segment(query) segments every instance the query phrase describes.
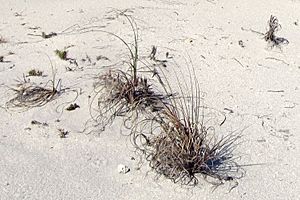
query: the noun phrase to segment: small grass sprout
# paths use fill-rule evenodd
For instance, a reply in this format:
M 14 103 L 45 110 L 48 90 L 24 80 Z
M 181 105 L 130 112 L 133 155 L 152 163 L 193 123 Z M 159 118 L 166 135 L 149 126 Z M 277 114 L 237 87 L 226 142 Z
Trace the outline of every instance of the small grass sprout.
M 57 50 L 59 49 L 55 50 L 55 54 L 61 59 L 63 60 L 67 60 L 67 53 L 69 53 L 65 50 Z

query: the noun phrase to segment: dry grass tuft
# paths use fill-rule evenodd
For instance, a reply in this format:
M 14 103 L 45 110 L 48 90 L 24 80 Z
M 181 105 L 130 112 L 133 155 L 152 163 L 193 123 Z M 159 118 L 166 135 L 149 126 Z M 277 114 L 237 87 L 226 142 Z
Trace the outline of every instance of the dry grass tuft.
M 42 87 L 30 82 L 29 80 L 26 80 L 24 73 L 23 76 L 24 81 L 19 81 L 15 88 L 11 88 L 14 92 L 15 93 L 15 97 L 14 97 L 6 103 L 6 107 L 8 110 L 19 111 L 25 111 L 32 108 L 44 106 L 44 105 L 53 100 L 62 93 L 65 91 L 61 89 L 61 80 L 60 78 L 56 84 L 56 71 L 53 66 L 49 57 L 48 57 L 51 64 L 52 74 L 52 80 L 50 80 Z
M 186 119 L 180 119 L 175 113 L 167 111 L 164 115 L 164 120 L 160 125 L 161 133 L 158 135 L 150 139 L 148 144 L 151 150 L 148 154 L 148 159 L 152 168 L 159 174 L 163 175 L 176 183 L 177 182 L 188 185 L 196 185 L 198 182 L 197 174 L 203 175 L 204 177 L 209 176 L 217 179 L 226 181 L 235 179 L 234 176 L 229 175 L 233 170 L 237 170 L 238 166 L 233 159 L 232 151 L 234 142 L 237 138 L 233 137 L 223 138 L 218 140 L 208 133 L 212 127 L 206 127 L 201 124 L 194 123 Z
M 59 137 L 62 138 L 67 138 L 67 136 L 69 133 L 70 132 L 64 129 L 60 128 L 58 129 L 59 133 Z
M 268 23 L 268 28 L 269 28 L 267 32 L 265 33 L 264 37 L 265 41 L 270 42 L 272 44 L 272 48 L 274 46 L 278 46 L 282 44 L 287 44 L 290 42 L 286 39 L 281 37 L 277 37 L 275 34 L 277 31 L 281 29 L 281 25 L 279 24 L 278 19 L 274 16 L 271 15 L 269 20 Z
M 231 134 L 227 135 L 216 135 L 214 126 L 206 126 L 204 120 L 204 108 L 201 103 L 200 89 L 197 84 L 191 83 L 192 95 L 188 97 L 184 97 L 184 89 L 180 86 L 182 97 L 180 98 L 172 99 L 170 104 L 164 104 L 164 109 L 151 117 L 140 122 L 133 128 L 131 133 L 134 145 L 143 152 L 150 164 L 150 166 L 158 175 L 162 175 L 176 183 L 178 182 L 184 185 L 197 185 L 198 181 L 197 175 L 201 175 L 205 178 L 212 177 L 220 182 L 233 180 L 239 177 L 240 168 L 233 156 L 233 151 L 236 147 L 235 143 L 239 136 Z
M 42 87 L 26 82 L 25 82 L 18 84 L 18 87 L 12 89 L 15 93 L 15 97 L 14 97 L 6 103 L 6 108 L 9 110 L 23 111 L 35 107 L 40 107 L 51 101 L 57 97 L 57 96 L 62 92 L 57 89 L 60 83 L 60 81 L 59 81 L 56 87 L 48 88 L 50 87 Z
M 98 108 L 97 116 L 93 118 L 104 127 L 109 124 L 113 121 L 115 117 L 120 116 L 128 116 L 128 118 L 138 117 L 139 112 L 157 112 L 164 108 L 162 102 L 166 101 L 167 97 L 155 91 L 148 82 L 147 78 L 136 77 L 138 78 L 133 80 L 133 76 L 129 73 L 119 70 L 111 70 L 103 75 L 99 76 L 99 82 L 96 83 L 95 87 L 98 90 L 96 95 L 93 100 L 97 99 L 97 104 Z

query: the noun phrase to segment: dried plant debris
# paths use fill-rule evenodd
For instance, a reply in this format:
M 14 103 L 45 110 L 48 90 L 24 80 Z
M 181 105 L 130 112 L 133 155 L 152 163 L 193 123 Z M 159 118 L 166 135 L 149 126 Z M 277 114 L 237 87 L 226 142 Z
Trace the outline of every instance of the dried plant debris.
M 41 37 L 45 39 L 48 39 L 58 35 L 57 33 L 52 32 L 48 34 L 47 34 L 44 32 L 40 33 L 42 34 L 33 34 L 29 33 L 28 35 L 32 36 L 36 36 Z M 41 28 L 39 27 L 29 27 L 29 29 L 35 30 Z
M 200 90 L 198 85 L 193 83 L 191 87 L 193 91 L 191 95 L 184 95 L 186 89 L 180 87 L 182 97 L 178 97 L 171 99 L 171 103 L 165 104 L 163 109 L 155 114 L 142 120 L 131 129 L 131 135 L 133 143 L 137 149 L 141 150 L 150 164 L 150 166 L 158 175 L 162 175 L 176 183 L 180 183 L 184 185 L 197 185 L 199 180 L 200 175 L 206 180 L 211 181 L 207 178 L 212 178 L 216 184 L 221 184 L 225 181 L 230 181 L 243 177 L 243 172 L 241 168 L 236 162 L 236 157 L 234 157 L 233 152 L 236 147 L 236 141 L 241 137 L 237 134 L 216 135 L 215 126 L 207 123 L 213 119 L 205 119 L 204 108 L 201 103 L 202 99 Z M 184 85 L 186 83 L 177 83 Z
M 28 27 L 28 29 L 33 30 L 37 30 L 41 28 L 42 27 L 36 26 L 30 26 L 32 27 Z M 44 34 L 46 35 L 45 32 Z M 43 36 L 43 33 L 42 34 Z
M 280 46 L 282 44 L 288 44 L 289 42 L 288 40 L 282 37 L 278 37 L 274 34 L 279 30 L 281 29 L 281 25 L 279 24 L 278 19 L 274 16 L 271 15 L 271 16 L 268 22 L 268 31 L 264 34 L 264 38 L 267 42 L 271 43 L 272 47 L 275 46 Z
M 43 127 L 48 126 L 49 126 L 48 123 L 44 122 L 43 123 L 36 120 L 32 120 L 31 123 L 32 125 L 45 126 Z
M 86 54 L 86 57 L 81 59 L 82 62 L 86 62 L 87 60 L 88 63 L 92 63 L 92 61 L 90 57 Z
M 43 72 L 35 69 L 33 69 L 29 71 L 27 76 L 42 76 L 43 74 Z
M 104 56 L 100 55 L 96 57 L 96 59 L 97 61 L 102 60 L 110 61 L 110 59 Z
M 230 172 L 234 172 L 238 169 L 238 165 L 234 163 L 233 156 L 231 153 L 232 150 L 230 146 L 234 141 L 234 139 L 229 139 L 217 141 L 214 141 L 206 135 L 208 130 L 204 128 L 196 126 L 189 130 L 183 130 L 176 128 L 172 131 L 167 130 L 164 128 L 174 128 L 172 125 L 163 127 L 165 132 L 150 140 L 148 145 L 156 150 L 149 154 L 148 160 L 150 161 L 150 166 L 159 174 L 161 174 L 175 182 L 180 182 L 183 184 L 192 185 L 196 185 L 198 182 L 197 174 L 201 174 L 205 177 L 210 176 L 219 180 L 232 180 L 236 177 L 227 174 Z M 179 127 L 182 128 L 191 128 L 189 127 Z
M 87 66 L 95 66 L 96 64 L 96 62 L 92 61 L 92 60 L 86 53 L 86 57 L 81 59 L 81 62 L 87 62 Z
M 11 61 L 5 59 L 6 56 L 0 56 L 0 63 L 11 63 Z M 8 53 L 8 55 L 9 55 L 9 54 Z
M 120 116 L 125 116 L 128 114 L 130 119 L 135 114 L 137 118 L 139 112 L 147 111 L 153 112 L 157 112 L 163 108 L 162 102 L 165 102 L 168 97 L 155 91 L 148 82 L 148 79 L 139 77 L 135 80 L 133 79 L 132 75 L 124 72 L 120 70 L 111 70 L 103 75 L 99 76 L 99 81 L 95 85 L 95 89 L 97 94 L 92 101 L 97 101 L 97 109 L 96 116 L 92 115 L 94 119 L 104 127 L 108 124 L 112 122 L 115 117 Z
M 59 133 L 59 137 L 62 138 L 66 138 L 66 137 L 69 133 L 70 132 L 61 128 L 58 129 Z
M 18 87 L 12 89 L 15 93 L 15 97 L 14 97 L 6 103 L 6 107 L 8 110 L 19 111 L 24 111 L 34 107 L 39 107 L 43 106 L 57 97 L 62 93 L 62 90 L 58 89 L 59 86 L 60 88 L 60 81 L 59 80 L 55 88 L 53 84 L 52 87 L 47 87 L 47 85 L 44 87 L 38 86 L 29 82 L 24 81 L 16 86 Z
M 166 52 L 166 59 L 172 59 L 174 57 L 172 56 L 171 56 L 169 52 Z
M 72 58 L 68 58 L 67 60 L 68 60 L 70 64 L 75 65 L 77 68 L 78 66 L 77 60 Z M 81 69 L 81 70 L 84 68 L 80 67 L 76 69 Z M 73 69 L 73 71 L 74 71 L 74 70 Z
M 47 34 L 44 32 L 43 31 L 41 36 L 45 39 L 51 38 L 52 37 L 57 36 L 57 33 L 53 32 L 52 32 L 48 34 Z
M 78 108 L 80 108 L 80 106 L 78 104 L 74 103 L 75 104 L 71 104 L 65 109 L 68 111 L 72 111 Z
M 4 37 L 0 36 L 0 44 L 7 43 L 8 42 Z
M 155 60 L 156 59 L 155 56 L 157 51 L 157 47 L 156 46 L 152 46 L 152 49 L 150 55 L 149 54 L 150 60 Z
M 158 134 L 148 135 L 140 133 L 141 134 L 135 134 L 134 143 L 139 146 L 137 148 L 142 149 L 151 166 L 158 175 L 162 175 L 176 183 L 178 182 L 185 185 L 198 185 L 198 179 L 197 175 L 203 176 L 205 178 L 211 177 L 219 181 L 220 185 L 224 181 L 230 181 L 241 177 L 240 169 L 239 165 L 235 162 L 235 158 L 232 151 L 236 148 L 235 143 L 238 137 L 234 135 L 229 135 L 218 140 L 213 131 L 213 127 L 207 127 L 199 121 L 193 121 L 193 116 L 182 116 L 187 113 L 177 113 L 182 112 L 176 108 L 171 110 L 164 110 L 164 112 L 159 119 L 151 120 L 152 125 L 156 122 L 160 125 L 156 128 L 160 131 Z M 139 145 L 138 144 L 137 140 L 144 140 L 145 142 Z M 155 130 L 152 126 L 151 130 Z
M 164 59 L 157 59 L 156 56 L 157 52 L 157 48 L 156 46 L 152 46 L 152 48 L 151 52 L 149 56 L 150 60 L 154 60 L 153 61 L 160 64 L 161 66 L 166 67 L 168 66 L 166 64 L 167 62 L 168 61 Z M 169 53 L 167 51 L 166 56 L 167 59 L 169 58 L 173 58 L 171 57 L 169 57 Z

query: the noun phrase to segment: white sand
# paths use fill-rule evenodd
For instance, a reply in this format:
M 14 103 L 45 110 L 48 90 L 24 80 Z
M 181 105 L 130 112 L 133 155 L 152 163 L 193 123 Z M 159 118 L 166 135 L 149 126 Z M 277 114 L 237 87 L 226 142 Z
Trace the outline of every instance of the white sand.
M 12 92 L 4 86 L 14 86 L 16 79 L 22 79 L 22 74 L 33 68 L 43 71 L 47 77 L 31 77 L 31 82 L 45 82 L 51 78 L 51 67 L 47 54 L 58 71 L 56 76 L 62 79 L 63 86 L 75 89 L 82 88 L 82 93 L 75 102 L 81 106 L 74 111 L 58 113 L 56 109 L 62 109 L 61 104 L 72 101 L 75 97 L 75 93 L 68 93 L 40 108 L 34 108 L 22 113 L 8 112 L 1 108 L 0 133 L 0 199 L 161 199 L 298 199 L 300 192 L 300 169 L 299 165 L 300 125 L 300 0 L 279 1 L 243 0 L 188 1 L 158 0 L 123 1 L 107 0 L 64 0 L 41 1 L 37 0 L 12 1 L 0 0 L 0 35 L 9 42 L 0 45 L 0 56 L 4 54 L 4 60 L 9 62 L 0 63 L 1 106 L 12 97 Z M 93 81 L 90 77 L 102 71 L 104 66 L 120 61 L 119 57 L 126 58 L 126 48 L 117 39 L 102 33 L 93 33 L 68 35 L 64 34 L 45 40 L 38 36 L 27 35 L 55 32 L 59 33 L 75 24 L 82 26 L 95 25 L 105 25 L 107 29 L 129 40 L 133 37 L 127 24 L 123 24 L 118 20 L 105 19 L 106 13 L 113 9 L 130 9 L 140 29 L 140 53 L 145 56 L 149 55 L 152 45 L 156 45 L 161 56 L 168 51 L 180 65 L 175 70 L 187 71 L 186 59 L 190 56 L 202 89 L 206 93 L 205 102 L 211 107 L 226 113 L 227 119 L 223 127 L 217 129 L 221 131 L 243 130 L 243 142 L 236 151 L 236 156 L 241 156 L 239 163 L 253 165 L 244 168 L 246 172 L 245 177 L 238 180 L 238 186 L 229 192 L 234 183 L 227 182 L 212 192 L 212 186 L 204 181 L 194 188 L 187 189 L 164 178 L 157 179 L 144 160 L 139 171 L 139 157 L 135 154 L 128 138 L 120 134 L 120 120 L 116 122 L 99 135 L 79 133 L 90 116 L 88 110 L 88 96 L 92 90 Z M 283 28 L 276 34 L 288 39 L 290 43 L 279 48 L 270 48 L 260 35 L 248 30 L 252 30 L 265 33 L 267 26 L 267 21 L 271 14 L 276 16 Z M 74 44 L 68 49 L 70 57 L 77 59 L 80 69 L 67 73 L 65 67 L 75 67 L 55 56 L 54 50 L 63 48 Z M 96 56 L 101 55 L 108 57 L 111 61 L 99 60 L 94 67 L 88 63 L 79 61 L 87 55 L 95 62 Z M 118 164 L 124 164 L 130 167 L 130 172 L 126 174 L 118 174 Z M 70 131 L 66 139 L 61 139 L 58 134 L 57 127 Z M 48 123 L 49 126 L 30 125 L 32 120 Z M 239 39 L 243 41 L 245 47 L 238 46 Z M 28 28 L 41 27 L 35 31 Z M 226 109 L 231 109 L 234 113 L 229 113 Z M 6 55 L 11 51 L 15 55 Z

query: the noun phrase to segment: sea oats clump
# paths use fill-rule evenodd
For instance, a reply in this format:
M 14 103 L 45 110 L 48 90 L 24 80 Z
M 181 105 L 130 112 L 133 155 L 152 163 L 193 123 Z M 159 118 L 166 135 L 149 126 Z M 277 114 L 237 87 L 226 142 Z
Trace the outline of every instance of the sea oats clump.
M 132 29 L 133 33 L 133 44 L 130 44 L 119 36 L 112 33 L 104 32 L 116 38 L 124 44 L 129 53 L 130 60 L 126 63 L 129 67 L 124 67 L 117 70 L 111 70 L 96 77 L 96 81 L 94 85 L 94 90 L 96 94 L 92 98 L 90 106 L 90 111 L 92 119 L 96 122 L 96 126 L 100 125 L 104 129 L 106 125 L 110 124 L 118 116 L 125 116 L 125 122 L 129 119 L 134 122 L 134 121 L 141 113 L 150 112 L 156 112 L 162 109 L 162 102 L 165 102 L 168 96 L 163 94 L 153 88 L 147 72 L 142 72 L 138 52 L 138 30 L 135 23 L 131 17 L 124 14 Z M 148 72 L 154 73 L 154 70 L 148 68 Z M 98 104 L 96 106 L 92 105 L 96 103 Z M 127 126 L 125 127 L 129 128 L 132 126 Z
M 214 125 L 209 125 L 204 112 L 205 108 L 202 104 L 202 96 L 196 80 L 195 83 L 191 82 L 191 95 L 185 94 L 190 90 L 183 88 L 182 84 L 188 87 L 188 84 L 183 84 L 178 83 L 181 91 L 181 97 L 171 98 L 169 103 L 164 105 L 160 112 L 149 115 L 143 120 L 136 124 L 131 133 L 133 143 L 145 156 L 149 162 L 150 166 L 158 175 L 162 175 L 176 183 L 178 182 L 184 185 L 197 185 L 200 175 L 206 179 L 210 177 L 220 182 L 225 181 L 233 180 L 239 177 L 240 173 L 240 166 L 235 162 L 236 158 L 232 155 L 236 145 L 236 141 L 240 136 L 232 134 L 216 134 Z
M 162 102 L 164 102 L 167 96 L 165 96 L 153 90 L 153 89 L 149 83 L 147 78 L 138 77 L 134 80 L 131 74 L 126 73 L 120 70 L 111 70 L 104 74 L 100 76 L 97 83 L 95 84 L 95 88 L 97 88 L 97 103 L 98 109 L 97 118 L 102 124 L 104 126 L 112 122 L 115 117 L 120 116 L 126 116 L 133 117 L 134 114 L 136 118 L 140 112 L 156 112 L 162 109 Z

